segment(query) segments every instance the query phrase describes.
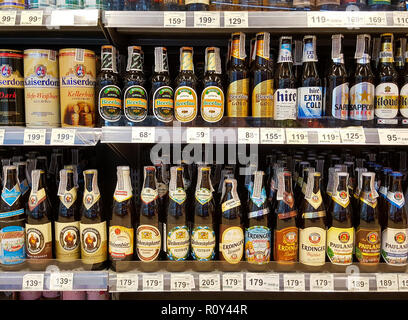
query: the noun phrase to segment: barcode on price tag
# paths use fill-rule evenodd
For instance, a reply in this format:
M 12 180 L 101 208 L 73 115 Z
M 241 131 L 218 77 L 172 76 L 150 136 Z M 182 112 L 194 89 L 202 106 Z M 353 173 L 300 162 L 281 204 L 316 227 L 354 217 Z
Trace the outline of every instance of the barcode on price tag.
M 334 278 L 333 274 L 323 273 L 311 273 L 310 276 L 310 291 L 315 292 L 333 292 L 334 290 Z
M 39 10 L 22 10 L 21 13 L 20 25 L 42 25 L 43 19 L 43 11 Z
M 284 274 L 284 291 L 293 292 L 301 292 L 305 291 L 305 275 L 302 273 L 295 273 L 291 274 Z
M 138 290 L 138 275 L 133 273 L 117 273 L 116 278 L 116 290 L 120 292 L 133 292 Z
M 143 291 L 159 291 L 159 292 L 164 290 L 164 287 L 163 274 L 143 274 L 142 278 L 143 280 Z
M 194 27 L 197 28 L 219 28 L 220 26 L 220 12 L 214 12 L 208 11 L 200 12 L 202 11 L 197 11 L 195 12 L 194 13 Z
M 381 145 L 408 145 L 408 129 L 378 129 L 378 133 L 379 139 Z
M 163 23 L 164 27 L 168 27 L 185 28 L 186 26 L 186 13 L 184 12 L 164 12 L 164 19 Z
M 229 28 L 248 28 L 248 12 L 246 11 L 239 12 L 239 11 L 235 12 L 231 11 L 225 11 L 224 14 L 224 27 Z
M 22 289 L 24 291 L 42 291 L 44 288 L 44 274 L 40 273 L 35 273 L 37 274 L 26 274 L 23 276 Z
M 57 291 L 69 291 L 73 289 L 73 273 L 66 273 L 52 272 L 50 276 L 50 290 Z
M 337 26 L 342 27 L 344 24 L 345 18 L 341 13 L 337 12 L 307 12 L 307 19 L 308 27 L 329 27 Z
M 317 130 L 318 134 L 318 144 L 339 144 L 341 143 L 340 134 L 339 130 L 337 129 L 319 129 Z
M 170 289 L 172 291 L 191 291 L 192 287 L 192 283 L 191 279 L 192 275 L 188 274 L 171 274 Z
M 348 291 L 353 291 L 368 292 L 369 290 L 369 279 L 368 277 L 352 276 L 348 276 L 347 280 L 348 286 Z
M 3 145 L 4 144 L 5 130 L 6 129 L 0 129 L 0 145 Z
M 198 128 L 195 127 L 191 128 L 187 128 L 186 133 L 186 139 L 187 143 L 200 143 L 209 144 L 210 142 L 210 128 Z
M 45 145 L 46 137 L 46 129 L 24 129 L 24 139 L 23 144 L 26 145 Z
M 16 23 L 16 19 L 17 11 L 0 11 L 0 25 L 9 25 L 7 26 L 15 25 Z
M 222 279 L 223 287 L 223 291 L 243 291 L 244 289 L 243 274 L 241 273 L 224 273 Z
M 50 144 L 53 145 L 74 145 L 75 143 L 76 129 L 65 129 L 67 128 L 61 129 L 57 129 L 53 128 L 51 132 L 51 139 Z
M 279 274 L 273 274 L 253 273 L 246 273 L 246 290 L 255 291 L 279 291 Z
M 220 291 L 220 275 L 218 274 L 212 274 L 208 273 L 210 274 L 199 274 L 199 287 L 200 291 Z
M 132 127 L 132 138 L 131 142 L 134 143 L 154 143 L 155 141 L 155 128 L 153 127 Z
M 285 132 L 284 128 L 261 128 L 260 130 L 261 140 L 261 144 L 284 144 L 285 142 Z
M 238 143 L 241 144 L 258 144 L 259 142 L 259 128 L 238 128 Z
M 348 127 L 346 128 L 342 128 L 341 127 L 340 132 L 342 143 L 351 144 L 365 144 L 366 140 L 365 133 L 363 127 Z
M 286 128 L 286 140 L 287 144 L 308 144 L 309 141 L 308 136 L 308 131 L 304 129 L 296 129 Z
M 408 274 L 398 274 L 398 281 L 399 291 L 408 291 Z
M 396 274 L 383 274 L 379 273 L 381 274 L 376 274 L 377 291 L 381 292 L 394 291 L 394 292 L 398 291 L 398 275 Z
M 403 12 L 395 11 L 393 13 L 393 24 L 396 26 L 408 26 L 408 14 L 407 12 Z

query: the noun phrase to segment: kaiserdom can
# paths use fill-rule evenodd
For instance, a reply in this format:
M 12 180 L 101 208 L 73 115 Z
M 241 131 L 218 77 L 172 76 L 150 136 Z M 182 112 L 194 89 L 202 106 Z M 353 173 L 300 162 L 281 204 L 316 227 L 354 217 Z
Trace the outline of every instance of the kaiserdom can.
M 60 127 L 59 89 L 59 80 L 57 52 L 53 50 L 33 49 L 24 50 L 24 74 L 25 96 L 25 103 L 26 127 Z
M 17 126 L 25 126 L 24 103 L 24 89 L 23 66 L 23 55 L 21 50 L 0 49 L 0 125 Z
M 59 54 L 60 86 L 60 95 L 61 123 L 62 127 L 95 127 L 95 85 L 96 81 L 95 54 L 93 51 L 84 49 L 71 49 L 60 49 Z

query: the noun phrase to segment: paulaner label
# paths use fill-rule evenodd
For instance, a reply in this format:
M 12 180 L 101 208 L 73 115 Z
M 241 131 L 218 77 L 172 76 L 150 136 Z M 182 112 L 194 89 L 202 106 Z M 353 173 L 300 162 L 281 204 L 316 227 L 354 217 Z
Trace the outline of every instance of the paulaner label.
M 321 118 L 322 114 L 322 87 L 299 87 L 298 90 L 298 118 L 303 119 L 317 118 Z
M 407 264 L 408 252 L 408 248 L 407 237 L 408 229 L 402 229 L 386 228 L 382 233 L 381 255 L 387 264 L 392 265 L 402 266 Z

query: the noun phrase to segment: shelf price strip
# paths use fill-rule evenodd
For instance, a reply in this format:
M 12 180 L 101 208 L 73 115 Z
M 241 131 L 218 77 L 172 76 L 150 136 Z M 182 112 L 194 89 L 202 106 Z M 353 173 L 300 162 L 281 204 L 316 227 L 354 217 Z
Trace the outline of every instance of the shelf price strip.
M 259 144 L 259 128 L 238 128 L 238 143 L 241 144 Z
M 57 128 L 59 129 L 54 128 L 51 132 L 51 139 L 50 144 L 53 145 L 74 145 L 75 143 L 76 129 L 65 129 Z
M 5 133 L 5 129 L 0 129 L 0 145 L 3 145 L 4 143 Z
M 23 144 L 26 145 L 45 145 L 46 135 L 46 129 L 24 129 L 24 137 Z
M 224 11 L 224 27 L 227 28 L 248 28 L 248 12 L 246 11 L 241 11 L 243 12 L 237 11 L 238 12 L 230 11 Z
M 14 11 L 0 11 L 0 25 L 7 26 L 12 26 L 16 24 L 16 19 L 17 11 L 13 10 Z
M 408 129 L 377 129 L 378 131 L 379 140 L 381 145 L 408 145 Z
M 43 21 L 43 11 L 41 10 L 22 10 L 21 13 L 20 25 L 36 25 L 34 26 L 42 25 Z
M 283 128 L 261 128 L 260 131 L 261 140 L 261 144 L 285 144 L 285 129 Z
M 186 139 L 187 143 L 198 143 L 209 144 L 210 142 L 210 128 L 204 128 L 190 127 L 192 128 L 187 128 L 186 133 Z
M 393 12 L 393 22 L 394 26 L 402 26 L 407 27 L 408 25 L 408 16 L 407 12 L 400 12 L 397 11 Z
M 408 291 L 408 274 L 398 274 L 398 283 L 399 291 Z
M 116 276 L 116 290 L 119 292 L 133 292 L 138 291 L 138 275 L 133 273 L 117 273 Z
M 318 136 L 318 144 L 339 144 L 341 143 L 340 132 L 338 129 L 319 129 L 317 130 Z
M 43 291 L 44 287 L 44 274 L 42 273 L 37 273 L 33 274 L 26 274 L 23 276 L 22 285 L 22 290 L 25 291 Z
M 313 292 L 334 292 L 334 278 L 333 274 L 327 273 L 311 273 L 310 276 L 310 291 Z
M 220 286 L 221 288 L 220 281 L 220 274 L 217 274 L 206 273 L 202 274 L 199 274 L 199 290 L 202 291 L 220 291 Z
M 69 291 L 73 290 L 73 273 L 66 273 L 54 272 L 50 274 L 50 290 L 57 291 Z
M 343 27 L 345 23 L 345 16 L 342 14 L 337 13 L 339 12 L 307 12 L 307 23 L 308 27 L 312 28 L 315 27 Z
M 348 276 L 347 279 L 347 285 L 348 291 L 355 292 L 369 292 L 369 278 L 367 277 L 353 276 Z
M 249 291 L 279 291 L 279 274 L 273 274 L 253 273 L 246 273 L 246 290 Z
M 164 12 L 164 19 L 163 23 L 164 27 L 182 28 L 186 28 L 186 13 L 184 12 Z
M 363 127 L 348 127 L 346 128 L 341 128 L 340 131 L 341 139 L 343 144 L 365 144 L 366 140 L 365 133 Z
M 286 273 L 288 274 L 284 274 L 284 291 L 287 292 L 304 292 L 305 290 L 305 275 L 302 273 Z
M 378 273 L 380 274 L 376 274 L 376 278 L 377 290 L 379 292 L 394 292 L 398 291 L 398 278 L 397 274 L 388 274 Z
M 222 279 L 222 283 L 223 291 L 242 291 L 244 290 L 244 286 L 243 275 L 242 273 L 224 273 Z
M 132 127 L 132 133 L 131 142 L 134 143 L 155 143 L 155 127 Z
M 194 287 L 194 279 L 193 275 L 189 274 L 171 274 L 170 281 L 170 290 L 173 291 L 190 291 L 195 288 Z
M 298 129 L 286 128 L 286 140 L 287 144 L 308 144 L 309 142 L 308 134 L 308 130 L 304 129 Z
M 143 286 L 143 291 L 155 291 L 160 292 L 164 290 L 164 285 L 163 274 L 143 274 L 142 278 Z
M 194 13 L 194 27 L 197 28 L 219 28 L 220 26 L 220 12 L 214 12 L 208 11 L 200 12 L 202 11 L 197 11 L 195 12 Z

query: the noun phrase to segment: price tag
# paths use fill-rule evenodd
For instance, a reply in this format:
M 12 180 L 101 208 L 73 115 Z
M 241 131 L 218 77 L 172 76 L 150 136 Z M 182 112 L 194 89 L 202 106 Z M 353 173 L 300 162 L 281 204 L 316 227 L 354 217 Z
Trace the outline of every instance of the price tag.
M 220 275 L 218 274 L 212 274 L 208 273 L 210 274 L 199 274 L 199 287 L 200 291 L 220 291 Z
M 43 19 L 43 11 L 39 10 L 22 10 L 21 13 L 20 25 L 42 25 Z
M 260 130 L 261 140 L 261 144 L 285 144 L 285 132 L 284 128 L 261 128 Z
M 315 292 L 334 292 L 334 278 L 333 274 L 323 273 L 311 273 L 310 276 L 310 291 Z
M 191 275 L 189 274 L 171 274 L 170 290 L 173 291 L 191 291 L 192 287 Z
M 360 15 L 361 11 L 347 11 L 345 18 L 345 25 L 348 27 L 359 27 L 364 25 L 364 16 Z
M 163 274 L 143 274 L 143 291 L 160 291 L 158 292 L 164 291 L 164 287 Z
M 116 287 L 117 291 L 122 292 L 133 292 L 138 290 L 138 276 L 137 274 L 127 273 L 117 273 L 116 278 Z
M 194 27 L 197 28 L 219 28 L 220 26 L 220 12 L 204 11 L 205 12 L 197 11 L 195 12 L 194 13 Z
M 279 291 L 279 274 L 273 274 L 253 273 L 246 273 L 246 290 L 255 291 Z
M 318 144 L 339 144 L 341 143 L 340 134 L 339 130 L 337 129 L 319 129 L 317 130 L 318 134 Z
M 164 19 L 163 23 L 164 27 L 168 27 L 185 28 L 186 26 L 186 13 L 184 12 L 164 12 Z
M 74 145 L 75 143 L 76 129 L 63 129 L 59 128 L 57 129 L 53 128 L 51 132 L 51 139 L 50 144 L 53 145 Z
M 210 128 L 198 128 L 192 127 L 194 128 L 187 128 L 186 133 L 187 137 L 186 138 L 187 143 L 200 143 L 209 144 L 210 142 Z
M 223 290 L 224 291 L 244 291 L 243 280 L 243 274 L 241 273 L 224 273 L 222 278 Z
M 365 144 L 366 140 L 364 131 L 363 127 L 348 127 L 346 128 L 342 128 L 341 127 L 340 132 L 342 143 L 347 144 Z
M 16 19 L 17 11 L 0 11 L 0 25 L 6 25 L 11 26 L 16 24 Z
M 131 142 L 134 143 L 154 143 L 155 141 L 155 128 L 153 127 L 132 127 L 132 138 Z
M 363 12 L 365 13 L 360 12 L 364 18 L 364 25 L 369 26 L 387 26 L 386 12 L 377 11 L 375 12 Z
M 352 291 L 367 292 L 369 291 L 369 279 L 368 277 L 352 276 L 348 276 L 348 291 Z
M 224 27 L 227 28 L 248 28 L 248 12 L 246 11 L 236 11 L 238 12 L 230 11 L 225 11 L 224 14 Z
M 24 139 L 23 144 L 26 145 L 45 145 L 46 135 L 46 129 L 24 129 Z
M 408 274 L 398 274 L 398 281 L 399 291 L 408 291 Z
M 304 274 L 300 273 L 294 273 L 290 274 L 284 274 L 284 291 L 287 292 L 294 292 L 292 291 L 300 292 L 304 292 L 305 290 L 305 278 Z
M 376 274 L 377 291 L 382 292 L 392 291 L 397 292 L 399 287 L 398 286 L 398 278 L 397 274 Z
M 75 25 L 75 21 L 74 12 L 71 12 L 71 10 L 53 10 L 51 14 L 51 18 L 50 25 L 53 26 L 73 26 Z
M 308 131 L 305 129 L 298 129 L 286 128 L 286 140 L 287 144 L 308 144 L 309 140 L 308 139 Z
M 3 145 L 4 144 L 5 130 L 6 129 L 0 129 L 0 145 Z
M 380 144 L 385 145 L 408 145 L 408 129 L 378 129 L 379 141 L 380 139 Z
M 408 26 L 408 14 L 407 12 L 403 12 L 395 11 L 393 13 L 393 22 L 394 26 Z
M 69 291 L 73 289 L 73 273 L 64 273 L 54 272 L 50 274 L 50 290 L 55 291 Z
M 22 289 L 24 291 L 43 291 L 44 287 L 44 274 L 42 273 L 37 273 L 35 274 L 26 274 L 23 276 Z
M 238 128 L 238 143 L 241 144 L 258 144 L 259 142 L 259 128 Z
M 307 12 L 307 19 L 308 27 L 331 27 L 335 26 L 342 27 L 344 24 L 345 19 L 344 18 L 343 14 L 336 12 Z

